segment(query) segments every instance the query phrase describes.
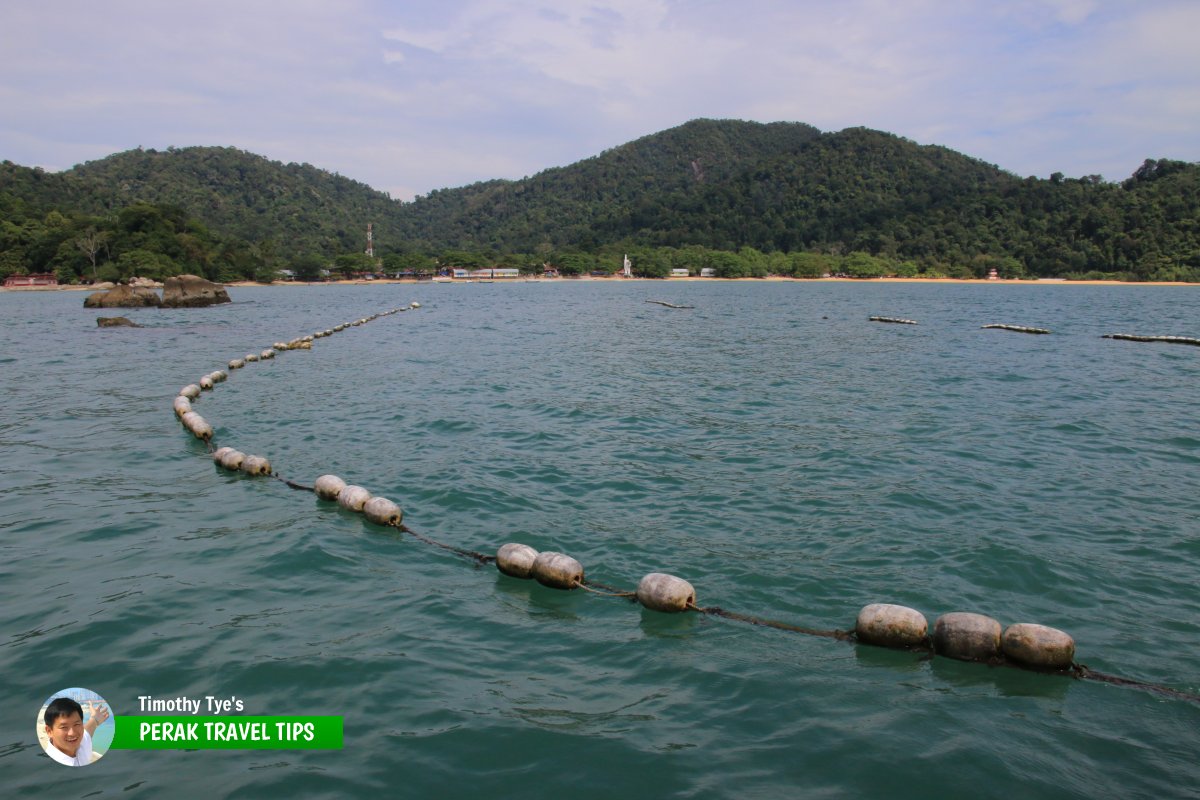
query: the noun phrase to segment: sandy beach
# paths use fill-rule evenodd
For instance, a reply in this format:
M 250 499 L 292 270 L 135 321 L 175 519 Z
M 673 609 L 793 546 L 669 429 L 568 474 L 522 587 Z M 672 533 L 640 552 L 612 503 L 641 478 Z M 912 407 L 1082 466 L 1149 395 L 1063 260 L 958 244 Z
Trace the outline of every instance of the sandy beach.
M 535 278 L 533 282 L 595 282 L 628 281 L 662 284 L 681 282 L 784 282 L 807 283 L 882 283 L 1017 286 L 1115 286 L 1146 287 L 1150 286 L 1197 287 L 1200 283 L 1176 282 L 1133 282 L 1098 280 L 1032 279 L 1028 280 L 955 279 L 951 278 L 878 278 L 866 279 L 844 278 L 795 278 L 783 276 L 771 276 L 763 278 L 715 278 L 707 277 L 637 278 L 581 276 L 566 278 Z M 236 281 L 222 284 L 233 288 L 274 286 L 296 288 L 355 285 L 421 284 L 434 285 L 430 280 L 380 278 L 372 280 L 340 280 L 313 282 L 291 281 L 276 281 L 269 283 L 249 281 Z M 0 292 L 78 291 L 99 291 L 88 285 L 61 285 L 55 286 L 0 287 Z M 528 278 L 496 279 L 496 283 L 518 283 L 529 282 Z M 442 282 L 438 284 L 471 283 L 478 281 L 466 280 Z

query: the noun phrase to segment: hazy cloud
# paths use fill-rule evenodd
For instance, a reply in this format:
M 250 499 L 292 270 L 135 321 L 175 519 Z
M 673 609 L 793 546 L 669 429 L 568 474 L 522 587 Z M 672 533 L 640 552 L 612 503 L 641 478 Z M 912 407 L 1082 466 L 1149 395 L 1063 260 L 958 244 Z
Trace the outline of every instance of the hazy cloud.
M 192 5 L 125 0 L 102 2 L 9 4 L 0 33 L 0 158 L 56 169 L 137 146 L 228 144 L 281 160 L 307 161 L 403 197 L 493 177 L 514 178 L 586 157 L 629 140 L 700 117 L 804 121 L 830 131 L 858 124 L 957 149 L 1019 174 L 1129 175 L 1146 156 L 1200 160 L 1200 54 L 1191 40 L 1200 26 L 1200 5 L 1190 1 L 1020 0 L 1011 3 L 857 0 L 833 3 L 810 0 L 598 0 L 594 2 L 309 0 L 286 3 L 221 0 Z

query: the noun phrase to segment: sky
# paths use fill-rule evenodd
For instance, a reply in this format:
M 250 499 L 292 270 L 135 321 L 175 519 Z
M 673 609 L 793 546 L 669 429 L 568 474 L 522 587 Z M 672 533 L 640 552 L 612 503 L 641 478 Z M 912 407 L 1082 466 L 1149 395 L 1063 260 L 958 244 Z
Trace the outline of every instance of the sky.
M 252 0 L 5 0 L 0 7 L 0 159 L 54 171 L 137 147 L 232 146 L 279 161 L 306 163 L 355 179 L 400 199 L 493 178 L 515 179 L 590 157 L 626 142 L 700 118 L 806 122 L 828 132 L 860 126 L 892 132 L 922 144 L 941 144 L 1019 175 L 1126 178 L 1148 157 L 1200 161 L 1200 0 L 554 0 L 290 0 L 281 3 Z

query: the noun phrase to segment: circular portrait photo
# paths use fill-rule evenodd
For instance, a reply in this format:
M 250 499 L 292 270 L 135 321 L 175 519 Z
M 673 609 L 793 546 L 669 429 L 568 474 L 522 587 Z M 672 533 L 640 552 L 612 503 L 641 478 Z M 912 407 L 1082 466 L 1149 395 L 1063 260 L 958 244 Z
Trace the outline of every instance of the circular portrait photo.
M 87 766 L 101 758 L 112 742 L 115 726 L 109 706 L 99 694 L 83 688 L 68 688 L 55 693 L 44 702 L 38 714 L 36 726 L 38 739 L 45 752 L 54 760 L 66 766 Z

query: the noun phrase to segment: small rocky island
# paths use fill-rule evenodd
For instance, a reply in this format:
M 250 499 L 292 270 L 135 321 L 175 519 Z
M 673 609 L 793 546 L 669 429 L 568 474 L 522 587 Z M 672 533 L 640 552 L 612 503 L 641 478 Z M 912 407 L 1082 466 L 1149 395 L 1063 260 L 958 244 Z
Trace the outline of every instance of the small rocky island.
M 162 296 L 153 288 L 142 285 L 121 285 L 109 290 L 91 294 L 84 300 L 84 308 L 138 308 L 142 307 L 185 308 L 203 307 L 232 302 L 224 286 L 194 275 L 185 275 L 167 278 L 163 286 Z

